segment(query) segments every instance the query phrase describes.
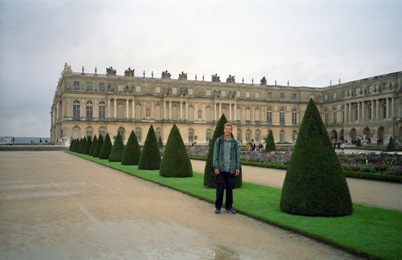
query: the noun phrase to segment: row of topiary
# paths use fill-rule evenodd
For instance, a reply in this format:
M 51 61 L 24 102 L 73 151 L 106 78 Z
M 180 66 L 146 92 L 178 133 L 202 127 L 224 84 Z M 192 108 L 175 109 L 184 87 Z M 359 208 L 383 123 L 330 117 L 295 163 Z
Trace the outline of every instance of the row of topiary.
M 119 132 L 116 136 L 113 145 L 108 132 L 104 141 L 102 135 L 97 138 L 96 134 L 93 139 L 84 137 L 80 139 L 76 139 L 72 140 L 69 150 L 76 153 L 85 154 L 102 159 L 106 159 L 110 162 L 121 162 L 122 165 L 138 165 L 138 169 L 145 170 L 160 170 L 160 175 L 166 177 L 191 177 L 193 174 L 191 162 L 178 128 L 174 124 L 171 130 L 169 136 L 165 149 L 164 156 L 161 158 L 159 147 L 163 145 L 161 141 L 157 142 L 155 132 L 151 124 L 142 151 L 134 131 L 131 133 L 125 146 Z

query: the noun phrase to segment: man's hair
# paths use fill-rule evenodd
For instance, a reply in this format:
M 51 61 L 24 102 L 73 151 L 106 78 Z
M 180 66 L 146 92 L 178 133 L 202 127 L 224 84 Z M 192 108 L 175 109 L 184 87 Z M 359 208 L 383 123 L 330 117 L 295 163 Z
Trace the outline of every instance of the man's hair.
M 228 126 L 232 127 L 230 128 L 233 129 L 232 124 L 228 122 L 224 124 L 224 127 Z

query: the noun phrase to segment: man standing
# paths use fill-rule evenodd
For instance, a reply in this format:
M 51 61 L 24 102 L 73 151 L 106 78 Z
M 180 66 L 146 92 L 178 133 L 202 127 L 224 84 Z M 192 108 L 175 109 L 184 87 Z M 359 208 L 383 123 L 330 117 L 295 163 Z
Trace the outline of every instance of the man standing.
M 214 171 L 216 178 L 216 192 L 215 213 L 220 214 L 223 201 L 223 197 L 225 188 L 226 186 L 226 194 L 225 207 L 227 213 L 236 214 L 236 211 L 232 208 L 233 200 L 233 194 L 234 178 L 239 175 L 240 171 L 240 154 L 239 150 L 238 143 L 232 136 L 232 126 L 229 122 L 224 125 L 224 132 L 222 136 L 216 139 L 214 146 L 213 159 L 213 165 Z

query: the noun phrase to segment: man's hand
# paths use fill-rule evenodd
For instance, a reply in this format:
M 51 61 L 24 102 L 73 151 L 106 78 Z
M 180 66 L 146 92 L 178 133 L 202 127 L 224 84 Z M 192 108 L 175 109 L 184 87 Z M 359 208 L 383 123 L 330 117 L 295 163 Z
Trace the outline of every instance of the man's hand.
M 220 173 L 219 169 L 215 169 L 214 171 L 215 175 L 219 175 Z
M 240 172 L 239 169 L 236 169 L 235 176 L 238 176 Z

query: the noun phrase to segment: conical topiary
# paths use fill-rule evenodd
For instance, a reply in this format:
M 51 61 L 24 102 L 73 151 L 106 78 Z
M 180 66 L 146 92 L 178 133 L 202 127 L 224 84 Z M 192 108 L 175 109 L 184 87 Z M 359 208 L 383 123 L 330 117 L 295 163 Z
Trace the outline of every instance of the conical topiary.
M 164 145 L 163 144 L 162 138 L 160 137 L 159 136 L 158 142 L 158 146 L 161 148 L 163 148 Z
M 138 166 L 138 169 L 151 170 L 155 170 L 160 169 L 161 158 L 159 148 L 157 142 L 156 137 L 153 126 L 151 125 L 148 132 L 140 158 Z
M 280 204 L 281 210 L 287 213 L 299 215 L 314 216 L 342 216 L 351 214 L 353 210 L 349 189 L 338 158 L 333 148 L 328 134 L 314 101 L 311 98 L 304 115 L 292 157 L 287 170 L 283 186 Z
M 109 159 L 110 153 L 112 149 L 112 145 L 109 134 L 107 134 L 104 141 L 99 155 L 99 159 Z
M 82 154 L 86 153 L 85 152 L 86 144 L 86 137 L 83 137 L 81 142 L 80 147 L 79 153 Z
M 93 154 L 93 157 L 99 157 L 103 144 L 104 143 L 102 135 L 100 135 L 98 140 L 97 141 Z
M 193 175 L 192 165 L 185 146 L 182 138 L 176 124 L 174 124 L 171 130 L 166 144 L 164 153 L 162 159 L 160 169 L 160 175 L 164 177 L 192 177 Z
M 139 145 L 138 140 L 134 132 L 135 131 L 132 131 L 129 137 L 123 153 L 123 156 L 121 161 L 122 165 L 138 165 L 139 160 L 141 155 L 141 149 Z
M 88 136 L 87 141 L 85 147 L 84 155 L 85 154 L 89 154 L 90 149 L 92 145 L 92 140 L 90 136 Z
M 388 143 L 387 147 L 387 151 L 395 151 L 395 144 L 392 136 L 391 136 Z
M 121 162 L 122 157 L 124 150 L 124 144 L 121 137 L 120 133 L 118 133 L 115 140 L 114 144 L 113 144 L 111 152 L 109 156 L 109 162 Z
M 207 156 L 204 172 L 204 186 L 208 187 L 209 188 L 216 188 L 216 179 L 213 167 L 213 157 L 214 145 L 217 138 L 223 135 L 224 131 L 224 124 L 228 122 L 224 114 L 223 114 L 218 122 L 213 134 L 213 136 L 209 143 L 208 155 Z M 240 169 L 240 173 L 239 175 L 235 177 L 234 188 L 240 188 L 242 185 L 242 169 Z
M 92 144 L 89 151 L 88 155 L 93 156 L 94 151 L 97 143 L 97 136 L 95 135 L 93 139 Z
M 276 148 L 273 135 L 272 130 L 270 129 L 267 137 L 265 141 L 266 141 L 265 150 L 267 152 L 276 151 Z

